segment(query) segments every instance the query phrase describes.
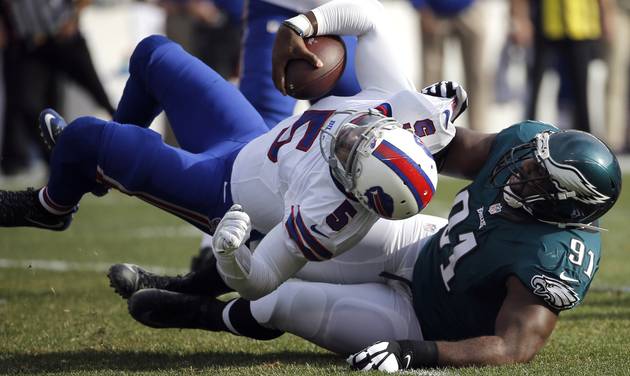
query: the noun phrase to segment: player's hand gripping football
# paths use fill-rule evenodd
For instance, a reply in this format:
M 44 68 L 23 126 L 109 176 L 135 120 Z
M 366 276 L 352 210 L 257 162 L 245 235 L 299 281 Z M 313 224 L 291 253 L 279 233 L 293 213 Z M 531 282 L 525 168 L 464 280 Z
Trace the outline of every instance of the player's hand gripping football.
M 351 369 L 363 371 L 378 370 L 390 373 L 409 368 L 410 357 L 408 362 L 400 359 L 401 349 L 398 343 L 393 341 L 391 342 L 381 341 L 383 342 L 377 342 L 354 354 L 349 356 L 346 361 L 350 365 Z
M 308 61 L 315 67 L 319 67 L 324 66 L 322 62 L 316 55 L 309 51 L 303 39 L 287 26 L 281 25 L 276 35 L 272 53 L 272 76 L 275 86 L 283 95 L 287 95 L 285 84 L 285 75 L 286 67 L 289 61 L 295 59 L 299 59 Z
M 248 240 L 251 232 L 251 222 L 249 217 L 242 209 L 241 205 L 234 204 L 223 217 L 218 225 L 214 235 L 212 243 L 214 252 L 219 255 L 230 255 Z
M 467 93 L 460 84 L 454 81 L 441 81 L 428 86 L 421 90 L 421 93 L 435 97 L 450 98 L 454 101 L 453 115 L 451 118 L 451 122 L 453 122 L 467 109 L 468 105 Z

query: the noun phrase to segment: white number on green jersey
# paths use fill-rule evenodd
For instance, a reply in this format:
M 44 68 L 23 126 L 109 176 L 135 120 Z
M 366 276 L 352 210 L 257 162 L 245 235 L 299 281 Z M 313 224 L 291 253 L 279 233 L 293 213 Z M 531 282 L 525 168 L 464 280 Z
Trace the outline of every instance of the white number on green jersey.
M 459 242 L 453 248 L 453 252 L 448 258 L 448 265 L 440 265 L 442 277 L 447 291 L 450 291 L 449 282 L 454 276 L 454 268 L 459 259 L 476 247 L 477 242 L 473 232 L 469 232 L 458 235 Z M 454 213 L 449 217 L 449 221 L 447 227 L 443 232 L 439 244 L 440 248 L 450 244 L 449 233 L 452 228 L 467 218 L 469 214 L 469 192 L 465 190 L 459 193 L 454 200 L 453 207 L 456 207 L 460 202 L 462 205 L 462 209 Z
M 588 257 L 588 264 L 584 272 L 590 279 L 592 276 L 594 265 L 594 253 L 591 249 L 586 252 L 586 247 L 583 242 L 577 239 L 573 238 L 570 245 L 570 249 L 572 253 L 568 255 L 569 261 L 575 265 L 582 266 L 585 258 L 585 252 Z

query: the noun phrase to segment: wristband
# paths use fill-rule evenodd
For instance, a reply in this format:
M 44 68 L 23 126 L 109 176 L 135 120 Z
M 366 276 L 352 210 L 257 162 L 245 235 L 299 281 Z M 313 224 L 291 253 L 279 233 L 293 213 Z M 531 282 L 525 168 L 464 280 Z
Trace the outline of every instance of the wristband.
M 401 350 L 400 359 L 404 359 L 409 354 L 411 359 L 407 367 L 408 368 L 429 368 L 437 366 L 439 357 L 437 345 L 435 341 L 416 341 L 404 340 L 398 341 Z
M 314 34 L 314 30 L 309 20 L 306 15 L 300 13 L 300 15 L 293 17 L 282 22 L 283 25 L 291 29 L 298 35 L 304 38 L 312 36 Z

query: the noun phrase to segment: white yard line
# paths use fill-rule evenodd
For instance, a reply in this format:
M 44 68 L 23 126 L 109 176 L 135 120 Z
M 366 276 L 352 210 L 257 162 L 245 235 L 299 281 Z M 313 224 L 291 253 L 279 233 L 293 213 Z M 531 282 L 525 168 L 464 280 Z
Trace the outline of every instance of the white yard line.
M 60 260 L 32 260 L 0 259 L 0 268 L 5 269 L 33 269 L 59 272 L 80 271 L 105 272 L 115 263 L 104 262 L 75 262 Z M 147 265 L 142 265 L 143 269 L 159 274 L 165 274 L 169 275 L 184 274 L 188 270 L 161 266 Z
M 107 271 L 114 262 L 76 262 L 60 260 L 26 260 L 4 259 L 0 258 L 0 269 L 33 269 L 59 272 L 80 271 L 89 271 L 103 273 Z M 146 270 L 163 275 L 174 275 L 187 273 L 188 269 L 183 269 L 152 265 L 140 265 Z M 613 292 L 630 293 L 630 286 L 621 286 L 602 285 L 598 286 L 594 286 L 589 290 L 601 292 Z
M 127 232 L 128 235 L 133 238 L 148 239 L 161 238 L 172 238 L 176 237 L 185 238 L 196 238 L 201 239 L 203 233 L 199 230 L 191 225 L 185 224 L 187 225 L 171 226 L 159 226 L 141 227 Z

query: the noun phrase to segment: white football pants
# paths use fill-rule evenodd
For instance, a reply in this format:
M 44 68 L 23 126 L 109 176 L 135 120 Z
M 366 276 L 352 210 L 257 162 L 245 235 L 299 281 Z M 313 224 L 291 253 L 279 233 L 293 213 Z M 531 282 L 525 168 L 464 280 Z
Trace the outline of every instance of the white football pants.
M 332 351 L 343 354 L 353 353 L 379 340 L 422 340 L 422 333 L 412 304 L 411 291 L 405 282 L 378 276 L 382 272 L 388 272 L 410 281 L 418 254 L 429 237 L 448 222 L 443 218 L 420 215 L 404 221 L 378 221 L 367 236 L 354 248 L 329 261 L 309 263 L 292 279 L 284 283 L 274 292 L 251 303 L 252 314 L 261 325 L 294 334 Z

